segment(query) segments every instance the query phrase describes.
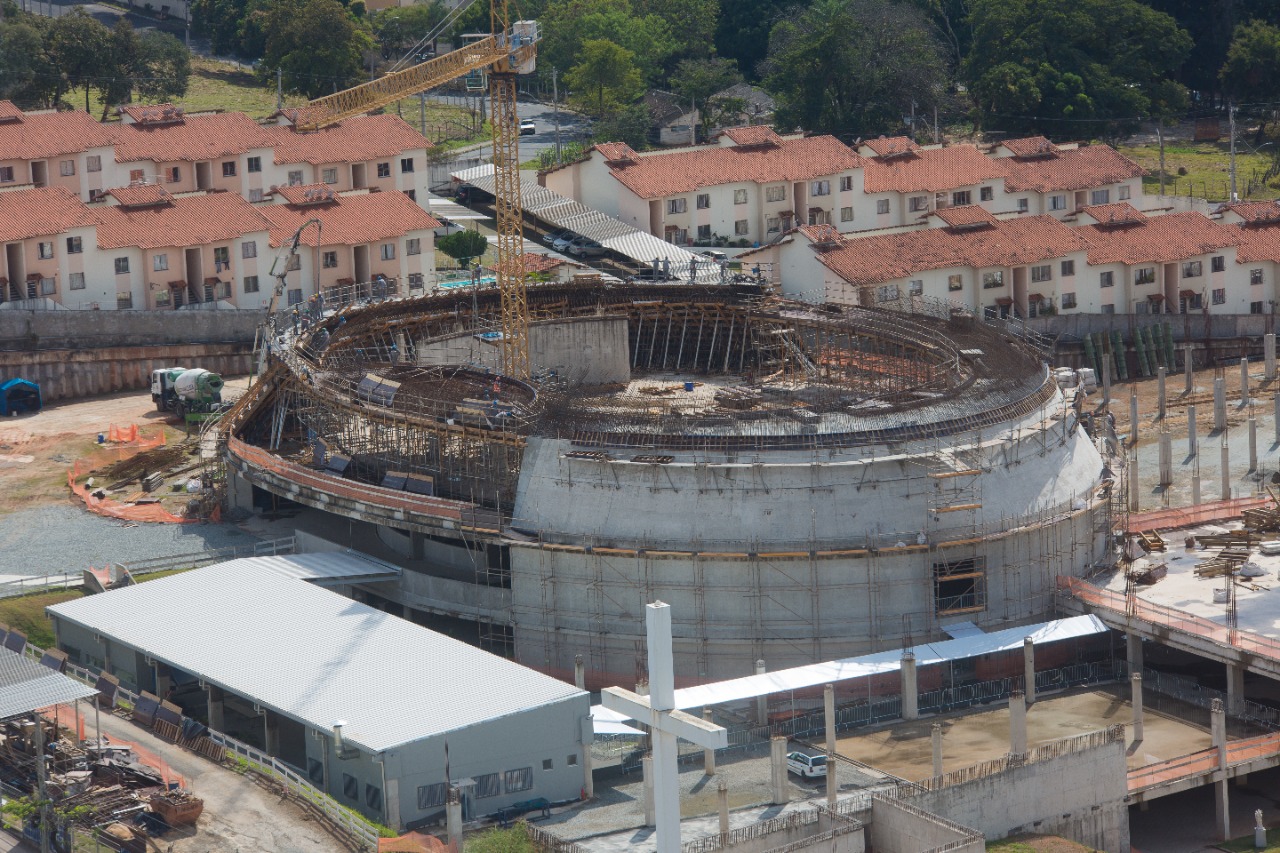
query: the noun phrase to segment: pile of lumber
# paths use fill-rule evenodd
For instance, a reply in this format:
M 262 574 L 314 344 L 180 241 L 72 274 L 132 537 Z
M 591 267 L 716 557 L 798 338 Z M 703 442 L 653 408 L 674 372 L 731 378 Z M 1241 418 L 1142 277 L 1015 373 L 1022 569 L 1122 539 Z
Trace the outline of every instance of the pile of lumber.
M 1260 533 L 1252 530 L 1233 530 L 1219 533 L 1206 533 L 1195 536 L 1197 540 L 1203 547 L 1218 547 L 1250 549 L 1256 547 L 1262 540 Z
M 1167 548 L 1166 542 L 1157 531 L 1145 531 L 1136 533 L 1138 543 L 1146 552 L 1165 551 Z
M 1193 571 L 1199 578 L 1211 578 L 1229 576 L 1250 558 L 1250 549 L 1246 546 L 1232 546 L 1223 549 L 1215 555 L 1198 563 Z

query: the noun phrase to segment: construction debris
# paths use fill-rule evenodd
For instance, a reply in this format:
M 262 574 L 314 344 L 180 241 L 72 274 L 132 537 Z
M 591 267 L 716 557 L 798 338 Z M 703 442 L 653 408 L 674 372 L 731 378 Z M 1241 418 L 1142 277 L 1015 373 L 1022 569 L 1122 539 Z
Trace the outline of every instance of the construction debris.
M 1165 551 L 1168 545 L 1156 530 L 1136 533 L 1138 542 L 1146 552 Z

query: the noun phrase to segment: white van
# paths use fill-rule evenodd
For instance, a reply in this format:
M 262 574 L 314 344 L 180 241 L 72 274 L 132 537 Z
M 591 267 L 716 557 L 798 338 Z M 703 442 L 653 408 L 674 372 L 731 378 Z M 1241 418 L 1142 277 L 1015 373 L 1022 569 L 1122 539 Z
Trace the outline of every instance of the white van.
M 787 755 L 787 766 L 789 771 L 807 778 L 822 777 L 827 776 L 827 757 L 822 755 L 811 756 L 801 752 L 792 752 Z

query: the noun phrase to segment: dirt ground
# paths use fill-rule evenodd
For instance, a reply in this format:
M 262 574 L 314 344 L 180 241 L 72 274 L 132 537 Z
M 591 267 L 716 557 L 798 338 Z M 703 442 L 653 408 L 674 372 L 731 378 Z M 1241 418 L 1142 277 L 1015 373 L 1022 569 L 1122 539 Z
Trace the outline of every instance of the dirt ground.
M 1237 365 L 1207 368 L 1193 372 L 1192 393 L 1186 394 L 1185 374 L 1179 371 L 1166 377 L 1166 423 L 1172 432 L 1186 429 L 1188 405 L 1195 405 L 1198 431 L 1202 432 L 1212 426 L 1213 410 L 1213 386 L 1216 375 L 1225 378 L 1228 426 L 1244 425 L 1250 415 L 1250 407 L 1241 407 L 1240 371 Z M 1141 441 L 1155 441 L 1157 432 L 1143 429 L 1158 422 L 1159 402 L 1158 381 L 1155 377 L 1124 383 L 1113 384 L 1110 411 L 1115 415 L 1117 433 L 1129 434 L 1129 398 L 1132 390 L 1137 390 Z M 1260 362 L 1250 364 L 1250 398 L 1258 414 L 1272 413 L 1274 395 L 1280 390 L 1280 380 L 1264 381 L 1264 365 Z M 1102 395 L 1100 390 L 1088 401 L 1095 407 L 1101 405 Z

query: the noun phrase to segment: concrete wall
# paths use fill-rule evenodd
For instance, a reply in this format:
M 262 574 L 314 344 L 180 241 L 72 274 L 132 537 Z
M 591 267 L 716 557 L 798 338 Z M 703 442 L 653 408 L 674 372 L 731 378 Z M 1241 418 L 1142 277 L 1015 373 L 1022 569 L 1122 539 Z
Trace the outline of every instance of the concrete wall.
M 600 317 L 536 323 L 530 327 L 530 360 L 535 371 L 552 370 L 572 382 L 594 385 L 628 381 L 630 374 L 628 359 L 628 322 L 624 317 Z M 418 363 L 423 365 L 460 364 L 500 368 L 501 353 L 498 343 L 481 341 L 472 334 L 463 335 L 417 346 Z
M 225 342 L 251 343 L 264 314 L 258 311 L 215 311 L 201 310 L 157 312 L 137 311 L 46 311 L 0 310 L 0 350 L 93 349 L 104 347 L 149 346 L 153 345 Z
M 1128 810 L 1124 800 L 1128 790 L 1124 740 L 1116 740 L 1096 747 L 1067 753 L 1052 759 L 1008 769 L 1003 772 L 923 793 L 910 799 L 916 806 L 982 832 L 988 839 L 995 840 L 1023 832 L 1063 836 L 1107 853 L 1129 853 Z
M 922 853 L 954 843 L 961 845 L 948 848 L 949 853 L 982 853 L 985 849 L 985 842 L 981 834 L 964 828 L 909 804 L 893 799 L 873 797 L 870 824 L 870 840 L 872 849 L 878 853 Z

